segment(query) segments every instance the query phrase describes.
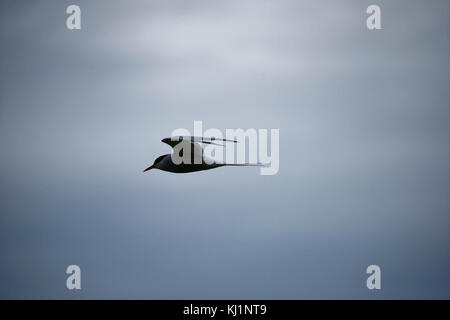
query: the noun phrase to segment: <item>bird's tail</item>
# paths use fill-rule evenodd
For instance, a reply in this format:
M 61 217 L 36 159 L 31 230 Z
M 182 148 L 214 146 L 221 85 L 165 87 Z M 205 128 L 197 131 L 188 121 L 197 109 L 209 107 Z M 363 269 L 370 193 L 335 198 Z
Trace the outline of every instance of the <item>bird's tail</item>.
M 265 166 L 268 164 L 256 163 L 240 163 L 236 164 L 226 163 L 221 164 L 224 166 Z

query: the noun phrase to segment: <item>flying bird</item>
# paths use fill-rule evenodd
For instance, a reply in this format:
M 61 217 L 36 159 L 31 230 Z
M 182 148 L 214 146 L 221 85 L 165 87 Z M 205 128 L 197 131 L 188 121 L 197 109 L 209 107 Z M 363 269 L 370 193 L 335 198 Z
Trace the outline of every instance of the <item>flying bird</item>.
M 215 162 L 214 160 L 204 155 L 204 151 L 201 144 L 210 144 L 222 146 L 214 141 L 231 142 L 236 143 L 239 141 L 210 137 L 180 136 L 178 137 L 171 137 L 160 140 L 173 148 L 175 152 L 179 152 L 179 156 L 183 157 L 184 150 L 190 150 L 190 163 L 186 163 L 182 162 L 178 164 L 174 163 L 172 158 L 172 154 L 165 154 L 158 157 L 150 167 L 146 168 L 143 172 L 153 169 L 159 169 L 165 171 L 176 173 L 186 173 L 207 170 L 224 166 L 260 166 L 263 164 L 251 164 L 247 163 L 237 164 L 231 164 Z

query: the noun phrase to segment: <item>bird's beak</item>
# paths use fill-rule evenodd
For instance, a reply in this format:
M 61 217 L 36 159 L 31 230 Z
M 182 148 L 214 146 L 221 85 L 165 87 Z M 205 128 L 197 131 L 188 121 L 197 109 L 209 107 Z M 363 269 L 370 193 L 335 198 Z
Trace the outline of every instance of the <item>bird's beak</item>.
M 154 168 L 153 164 L 152 166 L 149 167 L 142 172 L 145 172 Z

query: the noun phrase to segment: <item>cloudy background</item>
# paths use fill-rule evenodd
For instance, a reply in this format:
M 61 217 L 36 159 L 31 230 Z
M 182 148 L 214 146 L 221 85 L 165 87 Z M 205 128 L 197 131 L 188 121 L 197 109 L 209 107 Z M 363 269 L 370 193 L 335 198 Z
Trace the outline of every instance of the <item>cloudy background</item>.
M 248 0 L 224 1 L 6 1 L 0 1 L 0 184 L 0 298 L 80 298 L 209 299 L 450 298 L 450 147 L 450 90 L 450 1 L 265 1 Z M 260 176 L 258 168 L 224 168 L 180 176 L 156 170 L 142 174 L 142 170 L 171 148 L 159 141 L 178 128 L 193 130 L 193 120 L 202 120 L 205 128 L 280 128 L 280 172 L 273 176 Z M 82 267 L 82 291 L 67 291 L 65 268 L 72 263 Z M 66 6 L 76 3 L 82 8 L 82 30 L 66 30 Z M 367 290 L 365 269 L 373 263 L 382 267 L 382 290 Z M 382 30 L 370 31 L 366 28 L 366 7 L 374 3 L 381 6 Z

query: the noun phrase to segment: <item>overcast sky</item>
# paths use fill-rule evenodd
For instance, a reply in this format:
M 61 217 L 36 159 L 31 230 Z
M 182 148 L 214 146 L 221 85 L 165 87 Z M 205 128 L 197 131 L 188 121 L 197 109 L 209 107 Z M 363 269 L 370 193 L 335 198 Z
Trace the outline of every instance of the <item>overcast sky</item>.
M 450 298 L 450 167 L 450 89 L 450 1 L 296 1 L 292 0 L 186 1 L 75 1 L 81 8 L 81 30 L 67 30 L 65 9 L 73 1 L 8 1 L 0 1 L 0 184 L 0 283 L 0 298 L 102 298 L 177 299 Z M 157 170 L 141 173 L 160 155 L 170 152 L 170 147 L 159 141 L 179 127 L 193 131 L 193 120 L 202 120 L 204 128 L 275 128 L 280 130 L 280 170 L 276 176 L 260 176 L 258 168 L 220 168 L 181 176 Z M 67 291 L 65 270 L 70 263 L 81 266 L 82 291 Z M 373 263 L 382 267 L 382 290 L 367 290 L 365 269 Z M 380 5 L 382 30 L 369 31 L 366 27 L 366 7 L 371 4 Z

